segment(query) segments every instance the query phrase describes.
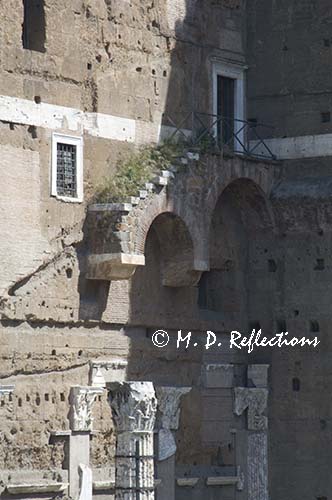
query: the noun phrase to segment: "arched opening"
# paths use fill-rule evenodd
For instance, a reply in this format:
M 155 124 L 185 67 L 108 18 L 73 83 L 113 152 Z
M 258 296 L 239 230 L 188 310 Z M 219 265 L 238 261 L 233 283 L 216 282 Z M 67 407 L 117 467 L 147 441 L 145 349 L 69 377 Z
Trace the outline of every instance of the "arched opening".
M 202 275 L 198 287 L 198 308 L 215 313 L 243 314 L 248 308 L 248 288 L 250 287 L 251 251 L 252 242 L 255 242 L 272 227 L 271 219 L 264 193 L 254 182 L 248 179 L 240 179 L 230 183 L 221 194 L 217 202 L 211 219 L 210 236 L 210 270 Z
M 200 273 L 194 271 L 194 254 L 192 240 L 188 229 L 182 219 L 173 213 L 167 212 L 161 214 L 154 219 L 146 236 L 145 245 L 145 266 L 136 270 L 131 283 L 131 318 L 144 316 L 148 324 L 155 323 L 155 318 L 167 317 L 169 318 L 188 309 L 192 303 L 192 297 L 195 292 L 194 286 L 199 279 Z

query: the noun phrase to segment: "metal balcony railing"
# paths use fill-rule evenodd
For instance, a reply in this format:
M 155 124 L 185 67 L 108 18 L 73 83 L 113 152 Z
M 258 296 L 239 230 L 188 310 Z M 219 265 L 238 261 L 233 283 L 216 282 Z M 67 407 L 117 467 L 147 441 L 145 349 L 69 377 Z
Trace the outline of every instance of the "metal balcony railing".
M 277 159 L 271 150 L 266 139 L 267 135 L 271 137 L 272 127 L 252 121 L 247 121 L 224 117 L 224 116 L 192 111 L 186 114 L 173 114 L 172 117 L 166 114 L 163 115 L 164 136 L 169 140 L 180 141 L 192 148 L 196 148 L 203 152 L 230 152 L 256 158 L 275 160 Z

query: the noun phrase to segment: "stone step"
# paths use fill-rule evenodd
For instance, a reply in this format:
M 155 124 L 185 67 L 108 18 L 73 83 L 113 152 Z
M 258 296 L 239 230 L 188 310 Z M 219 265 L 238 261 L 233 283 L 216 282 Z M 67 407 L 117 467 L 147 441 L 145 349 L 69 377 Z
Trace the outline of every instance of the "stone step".
M 175 178 L 174 173 L 169 170 L 162 170 L 161 172 L 161 176 L 165 178 Z
M 133 206 L 135 206 L 139 204 L 140 198 L 141 197 L 136 197 L 132 196 L 128 198 L 128 203 L 129 203 Z
M 88 211 L 91 212 L 103 212 L 107 211 L 120 212 L 129 212 L 131 211 L 133 207 L 131 203 L 107 203 L 103 204 L 93 204 L 89 206 Z
M 139 193 L 139 197 L 140 199 L 144 199 L 147 198 L 148 194 L 148 191 L 146 190 L 140 190 Z
M 168 184 L 168 178 L 166 177 L 160 176 L 156 176 L 152 181 L 155 185 L 162 186 L 167 186 Z

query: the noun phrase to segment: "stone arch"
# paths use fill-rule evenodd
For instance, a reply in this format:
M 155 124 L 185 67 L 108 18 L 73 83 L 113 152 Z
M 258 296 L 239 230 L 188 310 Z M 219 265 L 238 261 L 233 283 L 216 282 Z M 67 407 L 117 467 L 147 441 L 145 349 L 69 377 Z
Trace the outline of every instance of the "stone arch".
M 172 287 L 182 287 L 195 285 L 200 277 L 200 273 L 194 270 L 194 247 L 192 238 L 189 230 L 182 218 L 173 212 L 166 211 L 157 215 L 151 223 L 144 240 L 144 249 L 150 232 L 154 231 L 159 244 L 160 252 L 161 279 L 162 285 Z
M 130 320 L 136 324 L 162 325 L 166 319 L 169 325 L 174 319 L 177 323 L 175 328 L 179 327 L 179 318 L 184 322 L 189 310 L 189 317 L 194 300 L 193 298 L 197 292 L 195 287 L 202 272 L 193 270 L 194 254 L 193 240 L 187 225 L 180 216 L 170 211 L 166 211 L 157 215 L 151 222 L 148 230 L 145 234 L 144 245 L 145 266 L 138 267 L 132 277 L 130 285 Z
M 243 313 L 247 307 L 247 297 L 246 290 L 248 286 L 248 277 L 249 273 L 251 240 L 256 240 L 268 233 L 273 234 L 274 223 L 272 210 L 265 191 L 251 178 L 240 177 L 230 182 L 224 186 L 216 200 L 212 210 L 212 202 L 210 206 L 210 216 L 209 235 L 208 239 L 210 270 L 202 275 L 199 285 L 199 305 L 201 309 L 206 309 L 218 312 L 238 314 Z

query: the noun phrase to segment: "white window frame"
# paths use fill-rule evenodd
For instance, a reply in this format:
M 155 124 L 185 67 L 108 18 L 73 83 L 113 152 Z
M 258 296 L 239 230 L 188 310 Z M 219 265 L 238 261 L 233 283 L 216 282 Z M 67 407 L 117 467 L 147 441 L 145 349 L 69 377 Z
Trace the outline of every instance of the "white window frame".
M 218 110 L 218 76 L 223 76 L 235 80 L 234 97 L 234 120 L 241 120 L 245 121 L 246 117 L 246 112 L 245 105 L 246 101 L 245 82 L 245 71 L 248 67 L 244 65 L 220 61 L 213 61 L 213 114 L 217 116 Z M 234 121 L 234 134 L 244 125 L 241 122 Z M 244 131 L 242 131 L 237 135 L 244 145 Z M 240 151 L 242 149 L 240 143 L 237 144 Z M 217 125 L 216 129 L 215 133 L 217 133 Z
M 78 136 L 73 136 L 57 133 L 52 133 L 52 149 L 51 172 L 51 195 L 60 200 L 68 202 L 79 203 L 83 201 L 83 138 Z M 57 192 L 57 144 L 60 143 L 76 146 L 76 174 L 77 196 L 73 197 L 59 195 Z

